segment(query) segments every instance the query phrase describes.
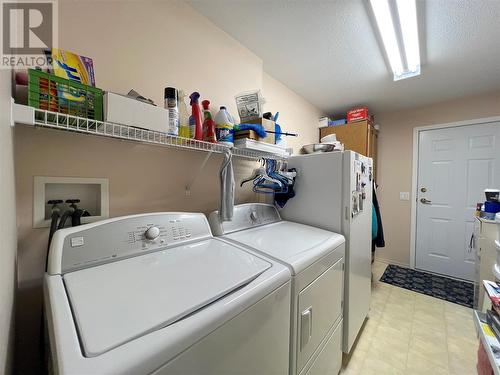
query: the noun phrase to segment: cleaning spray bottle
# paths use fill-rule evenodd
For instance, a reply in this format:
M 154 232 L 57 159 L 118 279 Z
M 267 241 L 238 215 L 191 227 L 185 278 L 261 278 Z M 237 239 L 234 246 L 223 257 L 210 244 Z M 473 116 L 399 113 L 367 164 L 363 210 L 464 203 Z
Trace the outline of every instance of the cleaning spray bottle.
M 201 109 L 200 109 L 198 101 L 200 96 L 199 92 L 193 92 L 190 96 L 190 103 L 192 111 L 190 112 L 192 113 L 189 119 L 190 128 L 194 127 L 194 139 L 199 140 L 203 140 L 202 121 Z
M 234 146 L 234 121 L 232 117 L 227 110 L 225 106 L 221 106 L 215 117 L 216 135 L 217 142 L 223 144 L 230 146 Z
M 179 136 L 186 138 L 194 138 L 194 131 L 190 135 L 189 116 L 187 106 L 185 100 L 186 94 L 181 90 L 179 90 L 178 95 L 179 122 Z
M 210 102 L 209 100 L 202 100 L 203 111 L 203 115 L 204 119 L 202 129 L 203 127 L 203 140 L 206 142 L 216 143 L 215 128 L 215 123 L 213 119 L 212 120 L 212 115 L 209 108 Z

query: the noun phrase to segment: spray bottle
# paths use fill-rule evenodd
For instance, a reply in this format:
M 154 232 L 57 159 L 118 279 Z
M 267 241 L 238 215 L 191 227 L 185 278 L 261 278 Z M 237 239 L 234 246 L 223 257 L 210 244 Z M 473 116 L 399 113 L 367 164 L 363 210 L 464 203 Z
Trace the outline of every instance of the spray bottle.
M 223 144 L 230 146 L 234 145 L 233 141 L 234 137 L 234 121 L 232 117 L 227 110 L 225 106 L 221 106 L 218 112 L 215 117 L 216 135 L 217 142 Z
M 212 120 L 212 115 L 209 109 L 210 100 L 204 100 L 202 101 L 203 111 L 203 115 L 204 119 L 203 124 L 203 140 L 206 142 L 216 143 L 215 128 L 215 123 L 213 119 Z
M 198 101 L 200 96 L 199 92 L 193 92 L 190 96 L 190 104 L 192 109 L 192 113 L 189 119 L 190 128 L 194 127 L 194 139 L 199 140 L 203 140 L 202 121 L 201 109 L 200 109 Z
M 179 122 L 179 136 L 186 138 L 194 138 L 194 130 L 191 134 L 190 132 L 189 119 L 189 115 L 187 107 L 185 100 L 186 94 L 181 90 L 179 90 L 178 95 Z

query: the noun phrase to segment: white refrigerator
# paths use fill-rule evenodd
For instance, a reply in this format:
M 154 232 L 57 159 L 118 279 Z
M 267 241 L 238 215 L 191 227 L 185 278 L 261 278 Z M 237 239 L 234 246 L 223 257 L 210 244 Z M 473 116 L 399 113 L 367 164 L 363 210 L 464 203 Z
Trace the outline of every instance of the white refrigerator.
M 314 226 L 342 234 L 346 239 L 344 294 L 344 318 L 343 351 L 349 353 L 369 311 L 371 294 L 371 238 L 372 216 L 372 159 L 350 151 L 291 156 L 288 160 L 288 168 L 297 168 L 295 188 L 296 196 L 290 199 L 280 211 L 284 219 Z

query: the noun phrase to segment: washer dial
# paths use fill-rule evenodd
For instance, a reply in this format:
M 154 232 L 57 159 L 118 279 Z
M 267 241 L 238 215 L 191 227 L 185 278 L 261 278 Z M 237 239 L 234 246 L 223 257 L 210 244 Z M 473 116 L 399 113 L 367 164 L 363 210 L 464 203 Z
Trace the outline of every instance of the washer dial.
M 145 232 L 144 235 L 147 240 L 153 240 L 159 237 L 160 233 L 160 229 L 158 227 L 154 226 L 151 226 L 153 227 L 149 227 Z

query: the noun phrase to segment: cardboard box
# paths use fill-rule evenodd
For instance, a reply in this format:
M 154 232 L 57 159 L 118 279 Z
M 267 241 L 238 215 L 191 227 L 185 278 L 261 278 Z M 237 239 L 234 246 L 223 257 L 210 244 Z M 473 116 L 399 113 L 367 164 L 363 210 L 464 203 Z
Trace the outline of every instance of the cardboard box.
M 258 140 L 259 138 L 256 132 L 252 130 L 244 130 L 242 131 L 238 131 L 234 133 L 234 139 L 241 139 L 245 138 L 254 140 Z
M 143 128 L 166 133 L 168 125 L 168 111 L 161 107 L 155 106 L 121 95 L 109 92 L 106 92 L 104 96 L 104 121 Z
M 348 111 L 347 114 L 347 121 L 348 123 L 357 121 L 366 120 L 368 117 L 368 108 L 366 107 L 359 107 L 361 108 L 356 108 Z
M 275 130 L 275 122 L 271 120 L 268 120 L 264 118 L 257 118 L 259 119 L 255 119 L 248 122 L 247 123 L 257 124 L 261 124 L 264 128 L 266 130 L 274 132 Z M 275 144 L 275 139 L 276 137 L 274 133 L 267 133 L 267 136 L 264 138 L 259 138 L 258 140 L 262 142 L 273 144 Z
M 346 123 L 349 124 L 353 124 L 361 122 L 366 122 L 371 126 L 375 126 L 374 120 L 374 116 L 369 114 L 367 119 L 354 120 L 350 122 Z

